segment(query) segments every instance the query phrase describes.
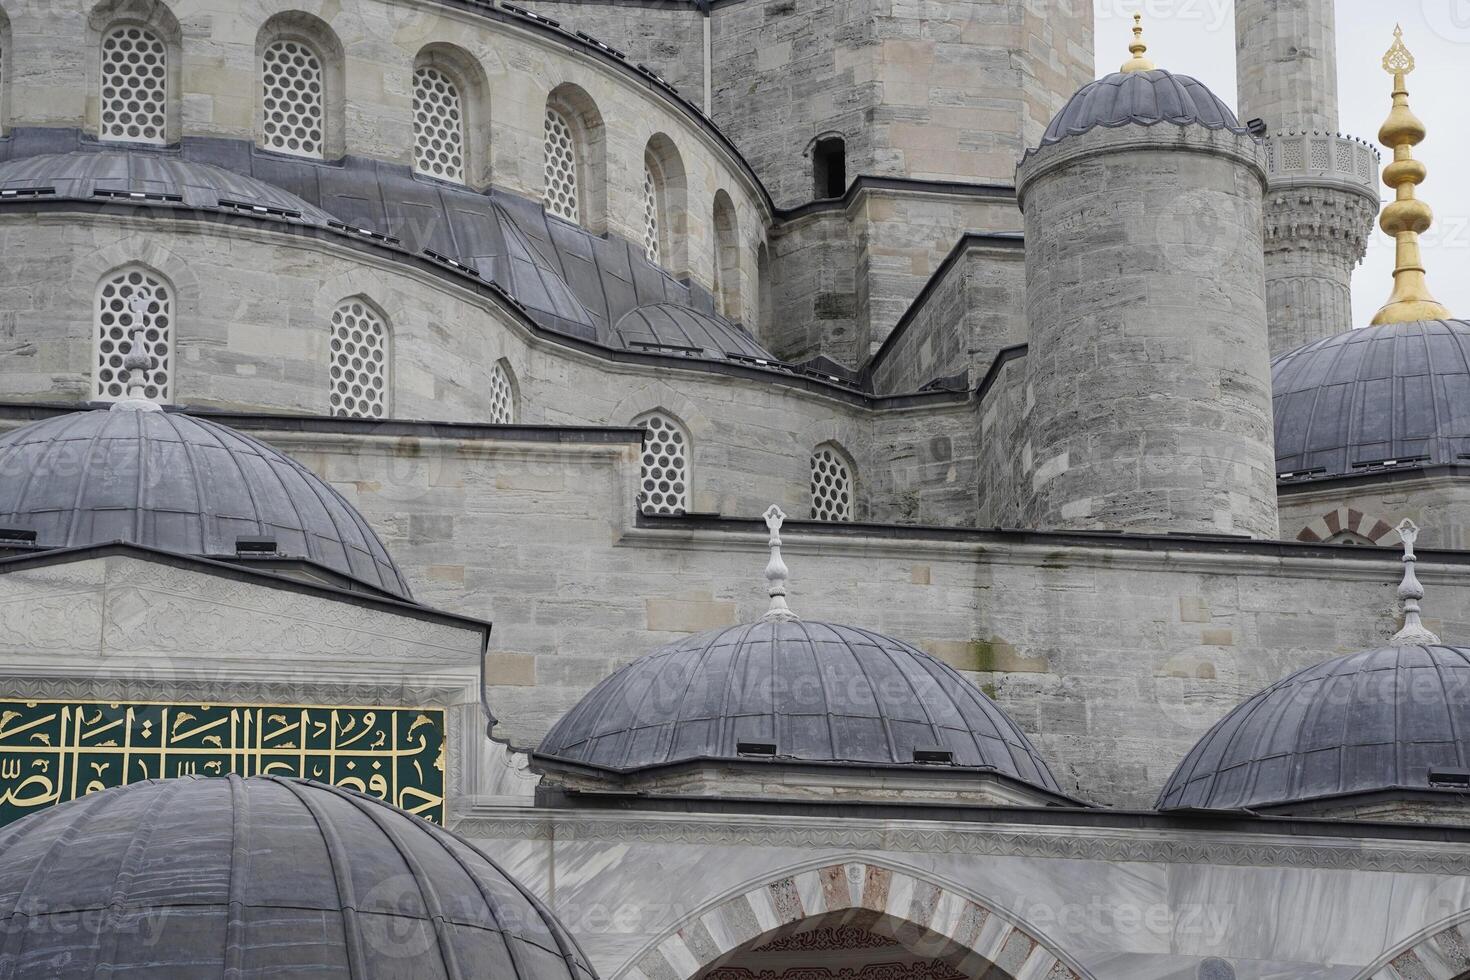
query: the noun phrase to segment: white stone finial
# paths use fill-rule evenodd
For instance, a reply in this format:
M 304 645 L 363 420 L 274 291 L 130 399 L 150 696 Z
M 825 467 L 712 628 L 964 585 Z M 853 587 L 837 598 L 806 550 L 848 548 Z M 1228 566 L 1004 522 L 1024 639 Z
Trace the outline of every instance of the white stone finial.
M 770 558 L 764 573 L 768 586 L 771 606 L 761 619 L 765 622 L 793 622 L 799 619 L 789 608 L 786 601 L 789 571 L 782 558 L 780 532 L 786 516 L 777 505 L 772 504 L 762 515 L 770 532 L 769 542 Z
M 1404 626 L 1389 642 L 1394 646 L 1439 645 L 1441 639 L 1422 625 L 1419 601 L 1424 597 L 1424 590 L 1415 573 L 1416 558 L 1413 547 L 1421 530 L 1410 520 L 1405 518 L 1396 529 L 1400 535 L 1403 545 L 1404 576 L 1397 593 L 1404 606 Z
M 146 315 L 152 300 L 139 290 L 128 300 L 128 308 L 131 315 L 131 327 L 128 350 L 123 359 L 123 366 L 128 373 L 126 398 L 120 400 L 111 407 L 115 411 L 161 411 L 160 406 L 146 397 L 145 374 L 153 367 L 153 356 L 148 352 L 146 337 Z

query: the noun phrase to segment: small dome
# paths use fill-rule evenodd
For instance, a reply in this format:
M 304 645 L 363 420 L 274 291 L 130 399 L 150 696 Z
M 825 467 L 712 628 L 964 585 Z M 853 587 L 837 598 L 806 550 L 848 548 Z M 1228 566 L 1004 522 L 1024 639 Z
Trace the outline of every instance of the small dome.
M 634 350 L 681 348 L 700 351 L 704 356 L 721 358 L 731 354 L 775 361 L 774 357 L 757 343 L 752 336 L 734 324 L 707 313 L 682 305 L 665 303 L 638 307 L 625 315 L 615 325 L 614 336 L 621 347 Z
M 138 193 L 177 195 L 185 206 L 205 208 L 218 208 L 222 201 L 298 212 L 304 222 L 323 226 L 333 217 L 301 198 L 269 183 L 215 166 L 149 150 L 106 150 L 97 152 L 82 151 L 25 157 L 0 165 L 0 191 L 51 187 L 59 197 L 91 200 L 100 192 Z
M 1115 128 L 1130 125 L 1151 126 L 1160 123 L 1230 130 L 1245 133 L 1232 110 L 1202 83 L 1190 77 L 1157 70 L 1110 74 L 1081 88 L 1051 122 L 1042 139 L 1043 147 L 1100 127 Z
M 479 849 L 426 821 L 359 793 L 295 778 L 233 777 L 156 780 L 105 790 L 21 819 L 0 832 L 0 935 L 7 937 L 0 959 L 0 975 L 64 980 L 123 975 L 153 978 L 329 976 L 362 980 L 415 977 L 592 980 L 593 972 L 573 939 L 540 902 Z
M 1425 466 L 1458 464 L 1470 445 L 1470 322 L 1451 320 L 1394 324 L 1351 330 L 1304 346 L 1273 360 L 1274 431 L 1278 472 L 1321 478 L 1353 474 L 1370 465 L 1387 461 Z
M 1429 790 L 1429 768 L 1470 768 L 1470 648 L 1408 646 L 1384 648 L 1345 656 L 1302 670 L 1262 691 L 1233 710 L 1201 738 L 1172 775 L 1159 798 L 1157 808 L 1253 808 L 1392 789 Z
M 33 529 L 40 547 L 73 548 L 122 541 L 186 555 L 234 557 L 238 537 L 275 538 L 280 554 L 312 561 L 379 590 L 409 600 L 409 588 L 393 560 L 364 518 L 333 488 L 297 462 L 258 441 L 219 424 L 175 412 L 98 410 L 51 417 L 0 436 L 0 521 L 7 527 Z
M 1061 793 L 1056 781 L 1027 737 L 994 702 L 947 664 L 897 640 L 853 627 L 814 622 L 763 622 L 711 631 L 683 639 L 620 669 L 600 683 L 554 726 L 538 748 L 539 755 L 612 770 L 627 771 L 698 759 L 737 759 L 740 742 L 775 743 L 777 760 L 912 766 L 915 748 L 950 749 L 955 766 L 989 769 L 1049 792 Z

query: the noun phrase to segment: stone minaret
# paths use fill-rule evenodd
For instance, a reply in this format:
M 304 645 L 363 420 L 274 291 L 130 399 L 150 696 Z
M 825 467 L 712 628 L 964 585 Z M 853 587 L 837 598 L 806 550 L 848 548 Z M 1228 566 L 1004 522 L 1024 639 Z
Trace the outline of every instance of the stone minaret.
M 1379 158 L 1369 143 L 1339 134 L 1334 0 L 1236 0 L 1237 63 L 1240 120 L 1264 122 L 1269 186 L 1264 215 L 1268 309 L 1273 356 L 1353 327 L 1350 292 L 1352 269 L 1363 257 L 1379 203 L 1376 180 Z
M 1195 80 L 1153 68 L 1139 36 L 1122 71 L 1097 81 L 1074 97 L 1018 169 L 1017 186 L 1025 221 L 1028 341 L 1026 375 L 1029 409 L 1020 457 L 1022 524 L 1040 529 L 1232 534 L 1271 539 L 1278 534 L 1262 238 L 1263 150 L 1223 103 Z M 1177 107 L 1160 120 L 1159 106 Z

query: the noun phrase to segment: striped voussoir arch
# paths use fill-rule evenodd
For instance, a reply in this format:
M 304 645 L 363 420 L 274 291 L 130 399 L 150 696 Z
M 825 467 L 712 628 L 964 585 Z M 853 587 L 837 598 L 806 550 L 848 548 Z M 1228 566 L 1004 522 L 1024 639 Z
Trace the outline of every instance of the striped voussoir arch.
M 1402 946 L 1358 976 L 1357 980 L 1463 980 L 1470 975 L 1470 914 L 1446 926 L 1435 928 Z
M 1343 531 L 1359 535 L 1375 545 L 1388 546 L 1397 543 L 1398 537 L 1394 525 L 1383 519 L 1345 506 L 1339 506 L 1334 510 L 1314 520 L 1298 533 L 1297 540 L 1304 542 L 1325 542 Z
M 942 885 L 905 872 L 858 861 L 835 864 L 777 878 L 690 917 L 615 976 L 617 980 L 688 980 L 715 966 L 732 951 L 761 944 L 818 921 L 825 925 L 849 923 L 902 942 L 914 951 L 949 962 L 967 976 L 1001 980 L 1084 980 L 1088 975 L 1059 952 L 998 912 Z

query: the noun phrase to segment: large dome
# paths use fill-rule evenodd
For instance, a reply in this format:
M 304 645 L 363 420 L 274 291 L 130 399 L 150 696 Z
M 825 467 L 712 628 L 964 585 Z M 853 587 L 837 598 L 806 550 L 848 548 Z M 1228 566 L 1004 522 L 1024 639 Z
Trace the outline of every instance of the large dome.
M 1099 127 L 1115 128 L 1127 125 L 1151 126 L 1162 122 L 1182 126 L 1198 125 L 1210 129 L 1226 129 L 1244 133 L 1233 111 L 1202 83 L 1191 77 L 1156 69 L 1148 71 L 1110 74 L 1081 88 L 1053 119 L 1044 134 L 1041 145 L 1046 146 Z
M 320 976 L 357 980 L 488 977 L 497 980 L 592 980 L 592 971 L 575 942 L 545 907 L 480 850 L 422 819 L 358 793 L 295 778 L 231 776 L 150 781 L 103 791 L 21 819 L 0 833 L 0 976 L 64 980 L 123 975 L 159 980 Z
M 1470 769 L 1470 649 L 1442 646 L 1406 646 L 1379 649 L 1345 656 L 1300 671 L 1250 698 L 1217 723 L 1193 748 L 1170 778 L 1158 800 L 1158 809 L 1193 808 L 1223 809 L 1265 807 L 1393 789 L 1429 790 L 1429 768 Z
M 815 622 L 761 622 L 711 631 L 686 638 L 626 666 L 604 680 L 550 730 L 537 754 L 621 772 L 691 760 L 741 758 L 739 742 L 774 743 L 777 760 L 913 766 L 915 749 L 947 748 L 956 766 L 988 769 L 1054 793 L 1061 793 L 1054 778 L 1023 732 L 987 697 L 949 665 L 895 639 L 852 627 Z
M 1304 346 L 1273 360 L 1273 392 L 1277 470 L 1300 477 L 1322 478 L 1354 474 L 1392 460 L 1394 467 L 1459 464 L 1462 455 L 1470 452 L 1470 323 L 1453 320 L 1393 324 L 1348 331 Z
M 258 441 L 219 424 L 173 412 L 98 410 L 51 417 L 0 436 L 0 524 L 36 531 L 38 546 L 56 548 L 81 547 L 121 540 L 170 552 L 205 557 L 234 557 L 239 537 L 273 537 L 281 554 L 309 560 L 397 597 L 410 598 L 409 587 L 386 549 L 362 516 L 333 488 L 297 462 Z

